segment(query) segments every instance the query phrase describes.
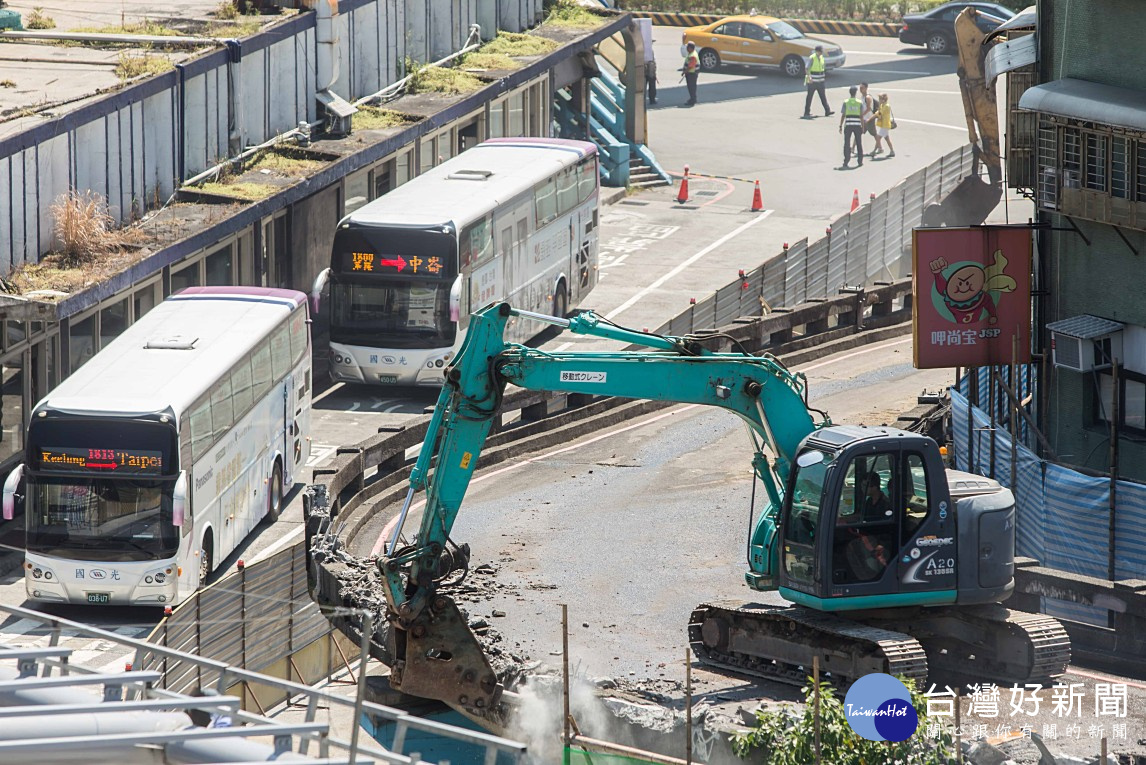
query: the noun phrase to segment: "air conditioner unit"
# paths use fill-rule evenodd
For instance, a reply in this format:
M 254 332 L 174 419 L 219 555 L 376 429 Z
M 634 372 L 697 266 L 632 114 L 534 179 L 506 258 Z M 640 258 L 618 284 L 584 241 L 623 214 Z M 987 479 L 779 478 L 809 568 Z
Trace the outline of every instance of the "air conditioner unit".
M 1122 359 L 1122 332 L 1124 325 L 1119 322 L 1087 315 L 1084 315 L 1048 324 L 1047 328 L 1051 331 L 1053 362 L 1056 367 L 1082 372 L 1110 367 L 1114 361 Z

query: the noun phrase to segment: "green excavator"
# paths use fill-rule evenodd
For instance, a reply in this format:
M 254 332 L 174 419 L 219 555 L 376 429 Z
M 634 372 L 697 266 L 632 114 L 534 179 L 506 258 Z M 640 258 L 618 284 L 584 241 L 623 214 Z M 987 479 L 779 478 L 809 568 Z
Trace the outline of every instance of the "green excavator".
M 1063 627 L 1052 617 L 1009 610 L 1001 605 L 1014 589 L 1015 510 L 1012 492 L 990 479 L 947 469 L 934 439 L 893 428 L 838 425 L 808 406 L 806 379 L 771 356 L 708 350 L 712 336 L 669 337 L 624 329 L 589 311 L 567 319 L 516 310 L 501 302 L 473 314 L 461 351 L 450 366 L 394 532 L 377 564 L 385 581 L 393 686 L 404 693 L 438 700 L 496 727 L 508 711 L 501 683 L 442 581 L 469 564 L 468 547 L 455 545 L 449 536 L 508 384 L 531 389 L 708 405 L 728 410 L 747 423 L 753 446 L 752 468 L 768 503 L 749 530 L 747 583 L 754 591 L 777 591 L 787 605 L 715 600 L 696 607 L 687 626 L 694 653 L 703 664 L 762 678 L 803 684 L 816 658 L 823 673 L 842 686 L 868 673 L 883 672 L 927 681 L 929 675 L 1022 684 L 1053 679 L 1066 671 L 1071 645 Z M 549 352 L 503 341 L 510 316 L 545 322 L 574 333 L 621 341 L 647 350 L 607 352 Z M 420 527 L 411 544 L 402 545 L 402 527 L 416 492 L 426 492 Z

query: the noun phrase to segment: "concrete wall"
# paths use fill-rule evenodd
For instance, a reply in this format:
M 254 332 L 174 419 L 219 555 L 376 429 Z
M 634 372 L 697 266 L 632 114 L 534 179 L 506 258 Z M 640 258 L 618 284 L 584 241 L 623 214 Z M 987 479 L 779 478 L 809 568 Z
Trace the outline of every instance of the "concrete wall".
M 96 191 L 107 198 L 113 216 L 122 223 L 167 201 L 179 183 L 247 147 L 317 118 L 315 14 L 305 13 L 228 48 L 212 51 L 171 71 L 99 99 L 0 142 L 0 275 L 6 275 L 21 263 L 34 262 L 52 249 L 50 205 L 71 189 Z M 483 37 L 493 37 L 497 28 L 519 31 L 540 21 L 542 0 L 343 0 L 336 24 L 340 43 L 336 92 L 348 101 L 373 93 L 404 76 L 404 59 L 435 60 L 463 46 L 473 23 L 483 23 Z

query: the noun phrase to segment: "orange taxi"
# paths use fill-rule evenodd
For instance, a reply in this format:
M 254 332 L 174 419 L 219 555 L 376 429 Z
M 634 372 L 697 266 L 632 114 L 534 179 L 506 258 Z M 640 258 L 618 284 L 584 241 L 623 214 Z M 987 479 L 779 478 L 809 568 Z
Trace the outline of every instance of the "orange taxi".
M 726 17 L 712 24 L 685 29 L 682 38 L 682 46 L 691 41 L 696 45 L 702 70 L 713 71 L 725 64 L 778 68 L 789 77 L 802 78 L 815 46 L 822 44 L 826 71 L 843 66 L 846 56 L 839 46 L 824 40 L 807 36 L 786 21 L 769 16 L 750 14 Z

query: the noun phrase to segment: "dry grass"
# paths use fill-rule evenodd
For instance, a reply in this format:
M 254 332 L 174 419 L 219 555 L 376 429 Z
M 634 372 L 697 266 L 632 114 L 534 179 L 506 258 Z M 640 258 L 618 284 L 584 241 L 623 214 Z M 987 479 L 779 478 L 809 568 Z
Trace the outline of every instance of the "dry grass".
M 458 65 L 464 69 L 483 70 L 513 70 L 521 67 L 522 63 L 505 54 L 497 53 L 487 53 L 479 50 L 465 55 Z
M 213 14 L 217 19 L 226 20 L 230 20 L 237 19 L 240 15 L 237 6 L 230 0 L 222 0 L 216 7 Z
M 29 30 L 41 30 L 52 29 L 56 27 L 56 23 L 51 17 L 44 14 L 43 9 L 39 7 L 35 7 L 29 15 L 24 19 L 23 26 Z
M 276 187 L 270 185 L 252 182 L 208 182 L 195 187 L 203 192 L 225 196 L 248 201 L 257 201 L 268 197 L 277 191 Z
M 141 21 L 101 27 L 92 27 L 78 28 L 71 31 L 77 32 L 107 34 L 121 34 L 159 36 L 177 36 L 181 33 L 174 29 L 145 19 Z
M 173 63 L 167 58 L 161 55 L 146 53 L 142 54 L 120 53 L 114 71 L 121 80 L 127 80 L 142 76 L 150 76 L 163 73 L 174 68 Z
M 560 46 L 556 41 L 530 34 L 505 32 L 498 32 L 498 37 L 479 48 L 479 53 L 502 54 L 508 56 L 526 56 L 541 55 L 555 49 Z
M 54 235 L 60 246 L 58 254 L 65 265 L 73 266 L 90 262 L 97 256 L 116 246 L 112 234 L 114 221 L 109 212 L 107 204 L 103 197 L 89 190 L 82 193 L 72 191 L 57 198 L 50 208 L 50 213 L 55 222 Z
M 14 80 L 8 79 L 0 80 L 0 87 L 7 88 L 16 88 L 17 86 Z
M 475 92 L 481 89 L 486 84 L 472 74 L 460 70 L 438 67 L 430 67 L 417 72 L 409 81 L 408 93 L 425 93 L 434 92 L 448 94 L 466 94 Z
M 229 38 L 241 38 L 250 36 L 258 32 L 262 28 L 263 22 L 257 17 L 239 17 L 243 20 L 221 24 L 215 24 L 209 25 L 205 34 L 210 37 Z
M 417 121 L 417 119 L 396 111 L 367 106 L 360 106 L 357 111 L 352 117 L 352 130 L 377 130 L 404 126 Z
M 317 160 L 297 158 L 271 151 L 267 151 L 259 156 L 246 170 L 250 171 L 267 170 L 280 175 L 292 178 L 299 178 L 306 177 L 316 172 L 323 167 L 324 163 Z
M 604 19 L 570 0 L 557 0 L 552 7 L 544 23 L 556 26 L 574 28 L 591 28 L 596 27 L 603 23 Z

